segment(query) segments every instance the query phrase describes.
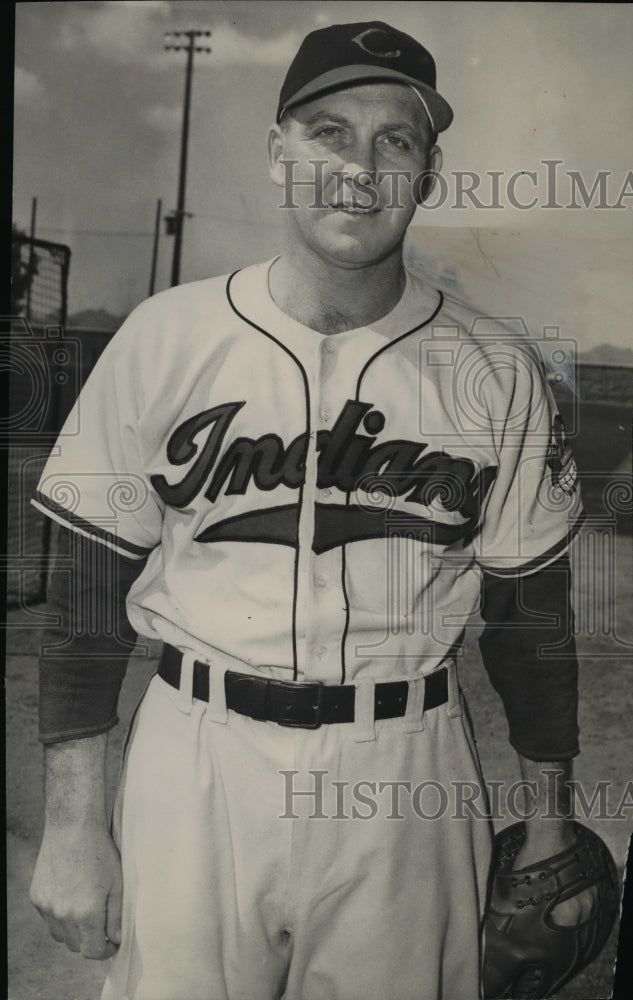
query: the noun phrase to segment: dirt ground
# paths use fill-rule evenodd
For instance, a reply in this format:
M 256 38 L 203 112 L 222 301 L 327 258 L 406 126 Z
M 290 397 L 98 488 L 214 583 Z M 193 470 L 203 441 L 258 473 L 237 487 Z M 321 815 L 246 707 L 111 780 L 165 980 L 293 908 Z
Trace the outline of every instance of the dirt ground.
M 42 752 L 36 736 L 38 630 L 45 608 L 12 612 L 8 624 L 7 703 L 7 799 L 9 1000 L 97 1000 L 105 973 L 102 964 L 83 960 L 49 938 L 44 925 L 28 900 L 28 888 L 42 831 Z M 633 713 L 633 690 L 630 685 L 633 626 L 630 617 L 632 538 L 619 536 L 606 542 L 591 530 L 582 536 L 578 546 L 575 597 L 581 670 L 581 753 L 575 764 L 575 775 L 589 795 L 599 781 L 610 781 L 607 804 L 608 820 L 593 816 L 583 820 L 606 840 L 621 872 L 633 823 L 633 804 L 623 805 L 620 818 L 614 818 L 633 772 L 629 722 Z M 515 757 L 506 739 L 507 730 L 500 702 L 487 680 L 477 652 L 475 626 L 468 630 L 466 654 L 460 668 L 462 684 L 469 700 L 486 780 L 510 782 L 519 776 Z M 600 958 L 558 994 L 558 1000 L 593 1000 L 610 996 L 617 937 L 617 926 Z M 156 646 L 147 660 L 128 671 L 120 705 L 121 725 L 112 733 L 108 785 L 112 796 L 125 729 L 148 677 L 155 668 Z

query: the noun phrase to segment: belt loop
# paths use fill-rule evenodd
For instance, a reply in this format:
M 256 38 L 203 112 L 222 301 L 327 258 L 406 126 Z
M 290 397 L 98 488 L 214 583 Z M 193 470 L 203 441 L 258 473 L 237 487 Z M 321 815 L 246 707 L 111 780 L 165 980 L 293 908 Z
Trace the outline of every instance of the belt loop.
M 425 687 L 425 676 L 419 676 L 409 679 L 408 684 L 408 693 L 406 710 L 403 722 L 403 730 L 408 733 L 420 732 L 424 730 L 424 709 Z
M 447 713 L 449 717 L 457 717 L 462 715 L 461 694 L 458 682 L 457 673 L 457 669 L 455 661 L 451 660 L 445 665 L 448 672 L 448 698 Z
M 354 729 L 353 738 L 355 742 L 369 742 L 375 740 L 376 736 L 375 729 L 375 685 L 373 681 L 358 682 L 355 686 Z
M 206 717 L 209 722 L 213 722 L 221 724 L 226 724 L 228 720 L 228 713 L 226 701 L 225 676 L 225 669 L 213 665 L 209 665 L 209 701 L 207 709 Z
M 179 710 L 185 714 L 190 714 L 192 710 L 193 690 L 193 681 L 195 657 L 192 652 L 188 651 L 182 653 L 182 658 L 180 666 L 180 679 L 178 692 L 175 700 Z

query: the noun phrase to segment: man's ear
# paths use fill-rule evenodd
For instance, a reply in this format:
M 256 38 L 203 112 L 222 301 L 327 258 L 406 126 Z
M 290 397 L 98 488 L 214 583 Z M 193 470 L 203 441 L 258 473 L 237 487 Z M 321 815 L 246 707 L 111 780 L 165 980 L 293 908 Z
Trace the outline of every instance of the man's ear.
M 437 176 L 441 170 L 442 162 L 442 153 L 439 145 L 435 145 L 430 149 L 426 170 L 421 174 L 414 193 L 416 202 L 420 205 L 429 198 L 435 186 Z
M 272 125 L 269 130 L 268 137 L 268 147 L 269 169 L 270 176 L 273 182 L 279 186 L 283 186 L 285 182 L 285 172 L 282 161 L 283 154 L 285 143 L 285 139 L 283 129 L 278 125 Z

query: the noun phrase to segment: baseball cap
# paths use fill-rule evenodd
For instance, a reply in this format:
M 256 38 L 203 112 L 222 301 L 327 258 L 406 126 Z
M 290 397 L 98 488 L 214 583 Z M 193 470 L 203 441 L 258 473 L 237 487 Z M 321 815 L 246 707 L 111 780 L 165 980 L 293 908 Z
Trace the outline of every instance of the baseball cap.
M 410 36 L 380 21 L 372 21 L 327 26 L 309 33 L 303 41 L 289 69 L 281 89 L 277 117 L 277 123 L 285 111 L 321 94 L 356 84 L 378 81 L 398 82 L 412 86 L 420 97 L 435 132 L 444 131 L 451 123 L 454 114 L 449 104 L 436 91 L 436 67 L 432 56 L 422 45 Z

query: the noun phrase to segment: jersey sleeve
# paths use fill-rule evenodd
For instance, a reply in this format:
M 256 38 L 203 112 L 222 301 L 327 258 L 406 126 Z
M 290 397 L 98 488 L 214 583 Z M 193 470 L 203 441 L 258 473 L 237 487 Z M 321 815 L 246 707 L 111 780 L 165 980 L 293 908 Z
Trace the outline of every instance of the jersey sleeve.
M 529 352 L 516 348 L 514 365 L 503 364 L 503 371 L 492 374 L 488 403 L 498 470 L 484 510 L 479 533 L 475 540 L 476 557 L 482 569 L 497 576 L 523 575 L 536 572 L 559 558 L 579 529 L 584 518 L 577 469 L 558 408 L 540 367 Z
M 31 502 L 45 515 L 81 534 L 89 535 L 127 558 L 142 559 L 160 542 L 163 513 L 162 502 L 153 489 L 144 469 L 144 449 L 141 417 L 143 410 L 143 382 L 146 365 L 140 363 L 139 341 L 144 333 L 142 305 L 130 317 L 108 345 L 92 371 L 62 429 L 45 467 Z
M 528 574 L 500 577 L 483 571 L 481 613 L 485 626 L 478 640 L 483 664 L 494 688 L 501 698 L 508 723 L 510 744 L 523 756 L 536 761 L 559 761 L 573 758 L 579 753 L 578 704 L 578 665 L 574 633 L 574 618 L 571 599 L 571 569 L 567 553 L 542 569 Z

